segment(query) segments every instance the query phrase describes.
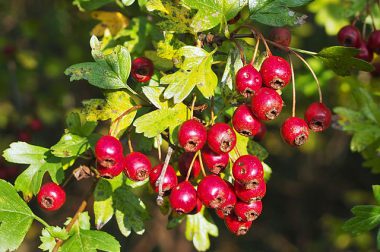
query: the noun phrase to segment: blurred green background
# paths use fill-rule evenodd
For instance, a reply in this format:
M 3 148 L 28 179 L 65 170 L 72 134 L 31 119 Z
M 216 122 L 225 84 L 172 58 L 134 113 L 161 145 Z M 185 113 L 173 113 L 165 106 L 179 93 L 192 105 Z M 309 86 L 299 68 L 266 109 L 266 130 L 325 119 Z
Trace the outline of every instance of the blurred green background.
M 285 107 L 280 119 L 270 123 L 268 133 L 263 143 L 271 155 L 267 161 L 274 171 L 269 182 L 262 216 L 255 222 L 251 231 L 245 237 L 235 237 L 229 233 L 218 218 L 214 218 L 220 229 L 220 238 L 212 238 L 211 251 L 376 251 L 375 233 L 369 233 L 353 236 L 341 230 L 341 224 L 351 216 L 349 209 L 354 205 L 374 203 L 370 186 L 378 183 L 380 177 L 361 167 L 362 159 L 359 154 L 352 154 L 349 149 L 350 137 L 336 127 L 321 134 L 311 134 L 309 143 L 299 149 L 289 148 L 282 140 L 279 133 L 279 123 L 290 114 L 291 92 L 289 87 L 284 90 Z M 84 82 L 70 83 L 63 71 L 72 64 L 91 60 L 89 44 L 90 31 L 98 22 L 87 13 L 82 13 L 68 1 L 28 0 L 0 1 L 0 149 L 4 150 L 11 142 L 20 140 L 43 146 L 50 146 L 57 142 L 64 129 L 65 115 L 74 108 L 80 106 L 82 100 L 102 95 L 100 91 Z M 335 36 L 340 27 L 349 22 L 339 5 L 343 2 L 336 0 L 318 0 L 313 2 L 304 10 L 309 16 L 305 25 L 292 29 L 293 39 L 291 46 L 313 51 L 337 44 Z M 184 227 L 170 231 L 166 230 L 166 219 L 154 205 L 154 196 L 146 195 L 145 200 L 150 206 L 152 217 L 144 236 L 132 234 L 128 239 L 121 236 L 113 221 L 103 228 L 117 237 L 123 246 L 123 251 L 194 251 L 192 244 L 186 241 L 183 234 Z M 315 59 L 308 59 L 321 82 L 326 104 L 331 108 L 338 106 L 352 106 L 353 100 L 350 93 L 353 86 L 362 85 L 377 93 L 380 87 L 379 79 L 373 79 L 367 74 L 343 78 L 336 76 Z M 301 65 L 296 64 L 297 96 L 297 115 L 301 117 L 307 105 L 317 100 L 316 86 L 310 73 Z M 48 214 L 38 209 L 35 200 L 31 202 L 35 213 L 46 217 L 51 224 L 61 225 L 67 216 L 74 214 L 88 183 L 71 183 L 68 188 L 70 197 L 68 203 L 56 214 Z M 40 227 L 36 222 L 18 251 L 38 251 Z M 12 181 L 17 173 L 25 167 L 15 167 L 0 160 L 0 175 Z M 108 8 L 120 11 L 115 5 Z M 264 34 L 270 33 L 263 27 Z

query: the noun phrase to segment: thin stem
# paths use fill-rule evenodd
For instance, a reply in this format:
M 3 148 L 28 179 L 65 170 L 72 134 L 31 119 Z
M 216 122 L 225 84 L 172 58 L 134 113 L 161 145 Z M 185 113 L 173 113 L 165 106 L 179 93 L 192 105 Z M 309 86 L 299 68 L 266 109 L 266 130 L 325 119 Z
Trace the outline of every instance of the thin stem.
M 38 216 L 34 215 L 34 219 L 39 222 L 44 226 L 47 228 L 51 226 L 48 224 L 48 223 Z
M 266 39 L 265 40 L 265 41 L 285 51 L 295 51 L 306 54 L 311 55 L 313 56 L 319 54 L 315 52 L 314 52 L 301 49 L 290 47 L 286 47 L 273 41 Z
M 191 112 L 190 116 L 191 114 L 191 119 L 193 119 L 193 116 L 195 104 L 197 98 L 196 95 L 194 95 L 191 107 Z
M 211 104 L 210 108 L 211 112 L 211 125 L 213 125 L 215 121 L 215 117 L 214 106 L 214 96 L 212 96 L 211 99 Z
M 193 166 L 197 157 L 200 155 L 200 150 L 198 150 L 194 155 L 192 161 L 191 160 L 190 166 L 187 173 L 186 177 L 186 181 L 188 181 L 190 177 L 191 172 L 193 168 Z
M 63 187 L 64 189 L 71 180 L 74 176 L 72 172 L 69 177 L 66 179 L 62 185 L 62 189 Z
M 229 154 L 229 158 L 234 164 L 236 160 L 230 155 L 230 152 Z
M 130 153 L 134 152 L 134 149 L 133 148 L 131 138 L 129 133 L 128 135 L 128 145 Z
M 157 146 L 158 152 L 158 158 L 161 163 L 162 158 L 161 145 L 162 140 L 160 143 L 158 137 L 156 137 Z
M 290 63 L 292 78 L 292 117 L 295 117 L 296 113 L 296 93 L 295 82 L 295 78 L 293 64 L 292 60 L 289 54 L 289 59 Z
M 207 174 L 206 174 L 202 158 L 201 154 L 198 155 L 201 168 L 202 173 L 205 178 Z
M 372 22 L 372 27 L 375 32 L 376 29 L 375 21 L 373 15 L 373 14 L 370 10 L 369 13 L 369 14 L 371 18 Z
M 237 147 L 235 145 L 234 150 L 235 154 L 239 157 L 241 156 L 239 151 Z
M 302 56 L 297 53 L 293 51 L 290 51 L 296 56 L 307 66 L 310 71 L 316 82 L 319 96 L 319 102 L 321 103 L 323 102 L 323 98 L 320 84 L 318 79 L 315 73 L 311 67 L 308 63 Z
M 115 129 L 117 128 L 121 119 L 130 113 L 142 107 L 142 105 L 136 105 L 128 109 L 115 119 L 111 124 L 109 132 L 109 135 L 113 135 L 110 133 L 114 133 L 112 132 L 111 131 L 112 126 L 116 123 L 116 125 Z
M 162 205 L 163 203 L 163 194 L 164 196 L 163 187 L 164 179 L 170 160 L 171 156 L 173 152 L 173 149 L 169 146 L 167 154 L 165 160 L 164 165 L 162 169 L 161 173 L 156 183 L 158 182 L 159 194 L 158 192 L 157 203 L 158 205 Z
M 254 53 L 252 59 L 250 63 L 253 67 L 254 64 L 254 60 L 255 61 L 258 50 L 259 45 L 260 43 L 260 39 L 257 39 L 257 41 L 255 47 Z
M 235 39 L 231 40 L 234 42 L 239 51 L 241 60 L 242 60 L 244 66 L 246 63 L 246 62 L 243 49 L 238 43 Z
M 362 32 L 362 36 L 365 37 L 366 37 L 366 22 L 363 22 Z

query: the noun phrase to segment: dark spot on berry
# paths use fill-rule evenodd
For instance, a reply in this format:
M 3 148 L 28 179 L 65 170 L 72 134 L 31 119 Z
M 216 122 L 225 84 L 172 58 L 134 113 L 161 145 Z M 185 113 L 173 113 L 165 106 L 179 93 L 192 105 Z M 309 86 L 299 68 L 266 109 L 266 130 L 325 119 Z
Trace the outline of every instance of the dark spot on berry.
M 300 135 L 296 137 L 294 141 L 295 145 L 299 146 L 303 145 L 306 141 L 307 140 L 307 136 L 303 133 L 301 134 Z
M 245 215 L 247 219 L 247 221 L 252 221 L 256 219 L 257 219 L 258 215 L 255 211 L 251 210 L 252 211 L 248 211 Z
M 276 78 L 272 80 L 270 84 L 272 88 L 277 89 L 281 89 L 285 84 L 283 80 L 278 78 Z
M 245 227 L 239 227 L 239 229 L 237 233 L 237 235 L 245 235 L 248 231 L 249 230 Z
M 267 118 L 271 120 L 275 119 L 278 115 L 279 114 L 277 110 L 278 109 L 273 109 L 269 111 L 265 114 Z
M 47 209 L 52 207 L 54 202 L 54 200 L 50 197 L 46 196 L 42 198 L 41 204 L 46 208 L 47 208 Z

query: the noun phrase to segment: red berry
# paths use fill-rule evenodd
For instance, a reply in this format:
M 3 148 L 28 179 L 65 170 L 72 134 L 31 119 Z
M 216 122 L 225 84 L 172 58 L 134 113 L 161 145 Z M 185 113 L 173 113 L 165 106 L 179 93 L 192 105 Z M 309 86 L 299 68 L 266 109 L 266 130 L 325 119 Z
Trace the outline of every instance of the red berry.
M 202 152 L 202 159 L 209 171 L 215 174 L 219 174 L 221 172 L 225 169 L 229 162 L 229 157 L 228 153 L 221 153 L 219 154 L 213 151 L 206 145 L 203 149 Z
M 375 77 L 379 77 L 380 75 L 380 62 L 374 62 L 373 65 L 374 69 L 371 73 L 372 76 Z
M 186 152 L 195 152 L 199 150 L 203 147 L 206 142 L 207 138 L 207 130 L 202 123 L 195 119 L 191 119 L 184 122 L 179 129 L 178 134 L 178 140 L 180 145 L 184 148 Z
M 198 197 L 197 196 L 197 201 L 196 205 L 192 211 L 187 214 L 193 215 L 196 214 L 200 212 L 203 206 L 202 202 L 200 201 Z
M 246 97 L 250 97 L 252 95 L 258 90 L 261 88 L 262 84 L 262 78 L 260 73 L 250 64 L 248 64 L 239 69 L 237 73 L 236 74 L 236 88 L 239 93 Z
M 224 212 L 220 209 L 215 209 L 215 212 L 219 218 L 224 219 L 226 215 L 224 215 Z
M 66 200 L 66 194 L 64 190 L 58 185 L 52 182 L 51 182 L 44 184 L 41 188 L 37 196 L 38 203 L 40 206 L 42 208 L 49 211 L 53 211 L 57 210 L 62 207 Z
M 356 57 L 357 58 L 364 60 L 368 62 L 371 62 L 373 58 L 373 53 L 371 49 L 369 49 L 365 41 L 363 40 L 360 41 L 360 46 L 357 48 L 360 50 Z
M 146 82 L 150 80 L 152 75 L 153 75 L 154 67 L 152 61 L 144 57 L 140 57 L 138 58 L 137 58 L 132 61 L 131 74 L 134 79 L 138 82 Z
M 272 41 L 285 47 L 289 47 L 291 40 L 291 34 L 290 30 L 284 27 L 278 27 L 272 29 L 269 36 Z
M 276 56 L 268 56 L 263 62 L 261 66 L 260 73 L 261 73 L 264 85 L 265 85 L 274 89 L 280 89 L 284 87 L 290 82 L 291 76 L 291 69 L 289 63 L 284 59 L 280 57 Z
M 151 168 L 151 163 L 149 159 L 143 154 L 139 152 L 133 152 L 129 154 L 124 158 L 124 171 L 128 177 L 132 180 L 137 181 L 142 181 L 148 178 Z
M 169 191 L 178 184 L 178 180 L 174 168 L 170 165 L 168 165 L 164 178 L 162 188 L 163 191 Z M 155 166 L 150 173 L 149 178 L 150 183 L 153 189 L 157 192 L 159 192 L 159 185 L 160 184 L 156 183 L 161 173 L 164 164 L 160 164 L 156 166 Z
M 254 140 L 259 141 L 260 141 L 265 137 L 267 129 L 266 128 L 265 124 L 261 121 L 260 122 L 260 128 L 256 135 L 254 135 Z
M 253 113 L 258 119 L 263 120 L 272 120 L 276 118 L 281 112 L 283 105 L 283 101 L 280 95 L 274 90 L 270 88 L 262 88 L 252 97 L 251 104 L 251 108 Z
M 229 188 L 225 181 L 218 176 L 216 175 L 210 175 L 205 177 L 200 181 L 198 185 L 197 192 L 198 197 L 205 206 L 211 208 L 219 208 L 226 200 L 229 194 Z
M 252 224 L 252 221 L 245 222 L 241 221 L 239 221 L 236 215 L 228 215 L 230 216 L 225 216 L 224 221 L 225 219 L 225 223 L 229 231 L 236 235 L 240 236 L 241 235 L 245 235 L 249 230 Z
M 182 176 L 186 178 L 186 177 L 195 153 L 192 153 L 186 152 L 182 154 L 181 155 L 178 160 L 178 167 L 180 172 Z M 194 161 L 193 166 L 190 174 L 190 178 L 196 178 L 199 176 L 201 169 L 201 168 L 198 156 Z
M 188 213 L 192 211 L 196 206 L 197 204 L 197 193 L 193 186 L 190 182 L 186 181 L 184 181 L 179 184 L 173 188 L 170 194 L 169 198 L 170 204 L 173 210 L 177 212 L 179 214 Z
M 369 36 L 368 40 L 368 44 L 367 44 L 369 49 L 370 49 L 374 52 L 378 54 L 380 54 L 380 30 L 374 30 Z
M 315 102 L 314 101 L 307 109 L 305 113 L 305 120 L 309 127 L 309 128 L 315 132 L 323 131 L 329 127 L 331 123 L 331 112 L 329 108 L 325 105 L 323 103 Z
M 24 142 L 30 142 L 32 138 L 30 133 L 25 131 L 20 131 L 18 135 L 18 140 Z
M 262 211 L 262 201 L 260 200 L 258 201 L 254 201 L 250 203 L 242 202 L 243 201 L 238 201 L 235 206 L 234 211 L 236 215 L 240 220 L 245 221 L 252 221 L 256 219 L 261 215 Z
M 235 147 L 236 143 L 236 135 L 232 128 L 227 124 L 225 123 L 215 123 L 208 131 L 207 136 L 207 140 L 208 144 L 211 149 L 212 150 L 217 153 L 225 153 L 229 152 Z
M 95 146 L 95 155 L 97 160 L 102 167 L 107 168 L 113 167 L 117 162 L 122 160 L 123 156 L 123 148 L 121 142 L 116 138 L 111 136 L 105 135 L 107 136 L 102 136 L 97 142 Z
M 261 123 L 253 114 L 250 108 L 246 105 L 240 105 L 235 111 L 232 118 L 232 124 L 235 130 L 242 135 L 248 137 L 256 135 L 260 129 Z
M 349 47 L 359 47 L 361 39 L 361 34 L 360 32 L 355 26 L 351 25 L 347 25 L 340 29 L 340 30 L 338 33 L 338 40 L 341 45 Z
M 107 168 L 102 166 L 98 163 L 97 165 L 97 169 L 99 173 L 100 176 L 107 179 L 111 179 L 114 177 L 118 176 L 123 170 L 124 169 L 122 160 L 118 161 L 114 164 L 114 165 Z
M 234 192 L 234 188 L 232 184 L 230 182 L 226 181 L 225 181 L 227 184 L 229 188 L 227 198 L 226 196 L 226 201 L 219 207 L 222 211 L 224 215 L 229 215 L 232 211 L 233 210 L 235 205 L 237 201 L 237 200 L 236 196 Z
M 236 196 L 242 201 L 247 202 L 252 202 L 258 200 L 260 200 L 265 196 L 266 192 L 266 184 L 264 180 L 265 179 L 260 179 L 256 185 L 251 189 L 247 189 L 242 185 L 236 181 L 234 183 L 234 188 Z
M 38 131 L 42 129 L 43 125 L 41 121 L 42 120 L 36 119 L 34 119 L 30 121 L 29 126 L 32 129 L 30 130 L 37 131 Z
M 282 125 L 281 129 L 281 133 L 283 140 L 287 143 L 292 146 L 300 146 L 304 144 L 308 138 L 309 134 L 308 126 L 306 122 L 302 119 L 297 117 L 288 117 Z
M 241 184 L 247 189 L 251 189 L 255 187 L 257 185 L 258 181 L 263 179 L 264 173 L 263 167 L 260 160 L 256 157 L 252 155 L 243 155 L 238 158 L 233 165 L 232 170 L 233 176 L 235 180 L 235 182 L 237 182 Z

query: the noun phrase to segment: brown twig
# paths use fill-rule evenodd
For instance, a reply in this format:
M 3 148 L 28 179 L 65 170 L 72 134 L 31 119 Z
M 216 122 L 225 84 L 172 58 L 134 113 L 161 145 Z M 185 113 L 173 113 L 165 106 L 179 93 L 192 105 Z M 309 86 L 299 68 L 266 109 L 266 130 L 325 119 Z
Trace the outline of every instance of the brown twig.
M 112 126 L 116 123 L 116 127 L 114 128 L 117 128 L 121 119 L 130 113 L 142 107 L 142 105 L 136 105 L 128 109 L 115 119 L 111 124 L 110 128 L 109 135 L 112 135 L 113 131 L 112 133 L 111 131 Z

